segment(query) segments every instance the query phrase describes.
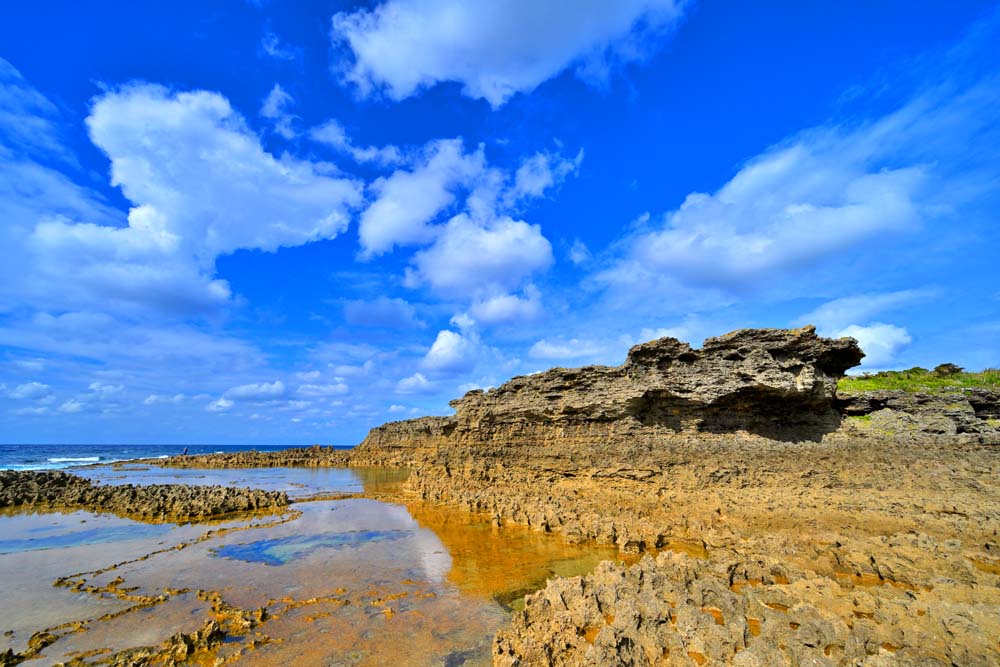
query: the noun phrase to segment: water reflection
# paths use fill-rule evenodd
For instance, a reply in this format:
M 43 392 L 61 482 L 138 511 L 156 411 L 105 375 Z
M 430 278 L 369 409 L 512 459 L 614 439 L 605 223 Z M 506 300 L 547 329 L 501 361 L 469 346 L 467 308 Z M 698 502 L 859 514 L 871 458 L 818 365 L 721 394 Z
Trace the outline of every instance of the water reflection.
M 47 515 L 8 533 L 17 517 L 0 517 L 0 531 L 11 544 L 47 539 L 47 568 L 36 574 L 24 553 L 0 554 L 0 584 L 20 578 L 38 579 L 35 585 L 5 588 L 5 603 L 0 609 L 0 629 L 17 628 L 17 633 L 0 641 L 22 651 L 30 632 L 80 620 L 79 631 L 63 633 L 33 664 L 50 664 L 76 656 L 108 657 L 109 653 L 87 653 L 101 649 L 120 650 L 198 628 L 215 613 L 207 601 L 209 593 L 236 610 L 266 609 L 266 619 L 259 627 L 222 645 L 215 656 L 242 665 L 442 665 L 489 664 L 491 638 L 526 593 L 541 587 L 554 573 L 569 576 L 590 571 L 600 559 L 613 557 L 614 550 L 564 544 L 559 538 L 518 527 L 495 528 L 483 517 L 406 500 L 398 494 L 407 471 L 368 468 L 347 471 L 334 469 L 196 470 L 137 471 L 120 481 L 230 483 L 267 488 L 292 488 L 302 495 L 358 489 L 387 500 L 364 498 L 296 503 L 282 520 L 235 521 L 210 527 L 149 525 L 83 513 Z M 45 587 L 46 615 L 25 622 L 19 610 Z M 87 542 L 83 536 L 103 528 L 129 548 Z M 83 570 L 78 591 L 51 587 L 54 578 Z
M 215 556 L 248 562 L 259 562 L 269 565 L 278 566 L 307 556 L 317 549 L 340 549 L 346 547 L 355 547 L 365 544 L 395 540 L 412 535 L 412 531 L 398 530 L 379 531 L 375 530 L 331 532 L 308 535 L 301 535 L 222 546 L 211 553 Z

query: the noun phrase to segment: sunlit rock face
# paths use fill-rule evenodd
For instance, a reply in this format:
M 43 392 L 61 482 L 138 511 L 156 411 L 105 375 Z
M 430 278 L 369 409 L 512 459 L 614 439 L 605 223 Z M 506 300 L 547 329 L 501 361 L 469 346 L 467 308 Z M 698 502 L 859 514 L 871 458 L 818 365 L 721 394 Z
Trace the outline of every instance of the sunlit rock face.
M 708 339 L 700 350 L 674 338 L 664 338 L 632 347 L 621 367 L 593 366 L 572 369 L 556 368 L 533 375 L 516 377 L 496 389 L 472 391 L 452 402 L 456 416 L 394 422 L 373 430 L 358 451 L 416 458 L 438 457 L 450 449 L 494 455 L 581 460 L 592 455 L 628 456 L 654 447 L 665 438 L 742 433 L 789 441 L 816 440 L 839 427 L 840 417 L 834 406 L 837 379 L 864 357 L 855 339 L 822 339 L 811 326 L 793 330 L 747 329 Z

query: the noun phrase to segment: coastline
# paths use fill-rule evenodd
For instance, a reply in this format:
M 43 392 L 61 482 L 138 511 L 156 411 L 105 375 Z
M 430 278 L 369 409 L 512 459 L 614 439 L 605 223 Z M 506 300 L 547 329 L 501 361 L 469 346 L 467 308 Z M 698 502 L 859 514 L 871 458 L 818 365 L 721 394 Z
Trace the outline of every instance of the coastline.
M 197 469 L 322 468 L 390 466 L 409 469 L 407 481 L 365 495 L 420 503 L 484 517 L 494 526 L 521 525 L 569 543 L 611 545 L 625 558 L 582 576 L 551 578 L 497 634 L 492 646 L 493 665 L 916 664 L 986 665 L 1000 660 L 1000 602 L 1000 430 L 994 425 L 1000 392 L 989 390 L 934 395 L 876 392 L 837 396 L 836 380 L 858 357 L 850 342 L 823 340 L 807 329 L 734 332 L 696 353 L 673 339 L 634 347 L 625 366 L 554 370 L 455 400 L 455 417 L 423 418 L 377 426 L 359 446 L 349 451 L 318 447 L 133 461 L 142 465 Z

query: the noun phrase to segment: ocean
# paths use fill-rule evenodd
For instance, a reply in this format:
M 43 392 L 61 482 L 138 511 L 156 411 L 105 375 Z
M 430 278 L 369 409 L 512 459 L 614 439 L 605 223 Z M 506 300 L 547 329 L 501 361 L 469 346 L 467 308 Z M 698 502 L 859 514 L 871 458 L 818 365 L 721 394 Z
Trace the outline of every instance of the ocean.
M 22 444 L 0 444 L 0 470 L 49 470 L 70 468 L 76 466 L 106 463 L 138 458 L 164 458 L 168 456 L 182 454 L 186 447 L 189 454 L 244 451 L 248 450 L 275 451 L 288 448 L 284 446 L 238 445 L 150 445 L 146 444 L 114 445 L 89 445 L 67 444 L 54 445 Z

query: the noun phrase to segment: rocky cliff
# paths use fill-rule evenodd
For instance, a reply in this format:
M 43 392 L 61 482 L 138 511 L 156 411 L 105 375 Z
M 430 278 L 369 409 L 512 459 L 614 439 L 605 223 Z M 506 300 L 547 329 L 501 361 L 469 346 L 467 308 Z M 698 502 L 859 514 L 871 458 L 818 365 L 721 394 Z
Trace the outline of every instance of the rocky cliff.
M 812 326 L 794 330 L 747 329 L 708 339 L 700 350 L 671 337 L 633 346 L 621 367 L 555 368 L 535 375 L 517 377 L 490 391 L 475 390 L 450 403 L 456 410 L 454 417 L 426 418 L 392 423 L 373 429 L 356 453 L 361 456 L 422 460 L 460 456 L 547 459 L 574 464 L 613 456 L 630 458 L 656 448 L 665 439 L 743 433 L 784 441 L 814 441 L 839 427 L 841 418 L 834 405 L 837 379 L 864 357 L 855 340 L 818 338 Z

